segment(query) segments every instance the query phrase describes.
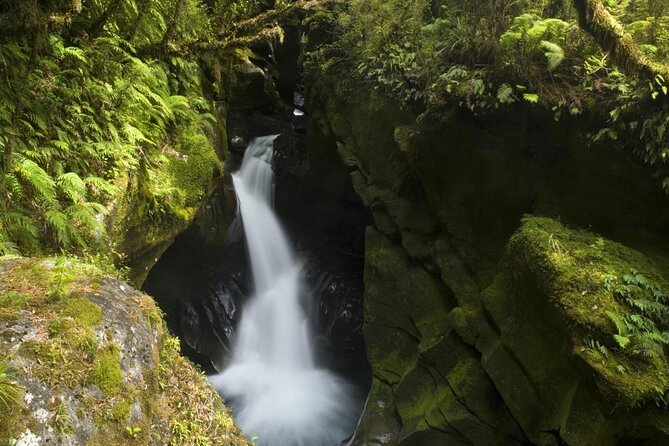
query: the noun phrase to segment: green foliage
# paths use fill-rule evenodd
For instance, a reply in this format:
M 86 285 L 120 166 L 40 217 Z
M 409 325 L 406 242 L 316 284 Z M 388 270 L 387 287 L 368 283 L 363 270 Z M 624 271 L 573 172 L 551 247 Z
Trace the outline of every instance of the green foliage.
M 666 79 L 659 75 L 651 82 L 628 81 L 619 74 L 613 81 L 605 85 L 607 89 L 618 94 L 618 99 L 611 107 L 605 127 L 592 135 L 593 141 L 604 140 L 618 144 L 636 155 L 646 166 L 650 167 L 655 177 L 659 178 L 665 192 L 669 194 L 669 115 L 669 92 Z
M 617 333 L 612 336 L 619 348 L 636 356 L 640 356 L 650 359 L 664 357 L 666 348 L 669 343 L 669 296 L 662 291 L 658 285 L 636 270 L 630 270 L 629 274 L 624 275 L 621 280 L 612 275 L 607 276 L 605 283 L 606 290 L 611 292 L 618 301 L 626 305 L 629 310 L 628 314 L 619 314 L 611 312 L 606 313 L 616 327 Z
M 142 431 L 143 430 L 139 427 L 135 426 L 126 426 L 126 434 L 130 437 L 134 439 L 138 438 L 138 436 Z
M 528 80 L 533 76 L 541 76 L 542 65 L 541 61 L 542 55 L 547 62 L 545 68 L 552 73 L 565 59 L 565 52 L 564 48 L 569 42 L 567 31 L 571 25 L 567 22 L 554 18 L 542 18 L 536 15 L 526 13 L 514 18 L 512 23 L 505 33 L 501 35 L 499 42 L 504 62 L 516 75 Z
M 565 59 L 565 53 L 563 49 L 558 45 L 554 43 L 545 40 L 541 40 L 541 47 L 545 52 L 544 54 L 546 57 L 548 65 L 548 70 L 551 71 L 555 70 Z
M 486 2 L 482 1 L 426 0 L 352 0 L 335 4 L 326 18 L 324 13 L 310 22 L 311 35 L 321 40 L 307 46 L 309 52 L 306 64 L 307 77 L 326 80 L 329 88 L 344 97 L 357 92 L 361 82 L 396 99 L 401 106 L 421 116 L 420 122 L 439 121 L 425 118 L 438 113 L 445 107 L 463 107 L 475 113 L 488 113 L 499 108 L 539 106 L 552 111 L 556 120 L 587 115 L 591 122 L 600 122 L 600 128 L 592 134 L 592 143 L 604 139 L 635 154 L 641 163 L 649 166 L 669 194 L 669 90 L 668 79 L 658 78 L 649 83 L 624 72 L 625 67 L 616 67 L 590 35 L 581 29 L 573 7 L 566 7 L 564 3 L 532 0 Z M 644 54 L 655 64 L 669 65 L 669 2 L 609 1 L 607 6 Z
M 150 178 L 138 170 L 160 171 L 165 160 L 211 150 L 213 130 L 208 106 L 202 97 L 199 66 L 195 62 L 158 53 L 156 49 L 189 44 L 208 37 L 216 24 L 210 21 L 207 8 L 198 0 L 130 0 L 122 2 L 100 1 L 84 3 L 81 12 L 51 4 L 38 11 L 11 1 L 0 12 L 0 23 L 21 23 L 10 31 L 0 26 L 0 125 L 0 254 L 14 253 L 35 254 L 41 251 L 66 251 L 80 253 L 108 249 L 106 220 L 112 203 L 117 200 L 125 177 Z M 157 203 L 164 185 L 149 183 L 141 187 L 149 194 L 148 201 Z M 185 187 L 204 190 L 212 175 L 210 171 L 208 176 L 189 182 Z M 64 23 L 53 21 L 61 13 Z M 188 145 L 197 140 L 195 148 Z
M 8 362 L 6 358 L 0 360 L 0 407 L 3 411 L 10 410 L 11 406 L 18 404 L 21 389 L 18 383 L 13 379 L 13 375 L 9 370 Z

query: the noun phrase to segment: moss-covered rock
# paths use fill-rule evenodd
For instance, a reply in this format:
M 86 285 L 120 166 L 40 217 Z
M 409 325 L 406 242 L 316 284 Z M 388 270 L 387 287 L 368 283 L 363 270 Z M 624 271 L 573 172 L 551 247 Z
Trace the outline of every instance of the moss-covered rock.
M 414 444 L 474 444 L 482 446 L 500 444 L 522 444 L 524 436 L 505 407 L 503 402 L 481 366 L 478 352 L 464 343 L 447 322 L 449 311 L 455 304 L 454 298 L 438 279 L 408 257 L 405 252 L 373 229 L 368 229 L 366 240 L 365 280 L 366 292 L 366 317 L 364 330 L 368 348 L 368 356 L 373 370 L 374 380 L 362 420 L 353 443 L 359 446 L 375 440 L 383 444 L 409 445 Z
M 366 277 L 367 344 L 376 380 L 356 438 L 358 444 L 382 438 L 376 427 L 387 425 L 395 441 L 429 444 L 512 444 L 524 435 L 535 444 L 611 445 L 644 440 L 657 445 L 667 441 L 666 413 L 652 408 L 662 403 L 666 389 L 665 364 L 662 358 L 643 359 L 642 337 L 619 330 L 609 314 L 630 318 L 634 313 L 617 290 L 636 280 L 645 291 L 664 288 L 669 202 L 646 172 L 621 155 L 597 143 L 586 148 L 587 123 L 557 122 L 540 111 L 526 110 L 516 115 L 492 114 L 482 118 L 457 109 L 441 111 L 439 122 L 423 123 L 377 92 L 342 98 L 316 82 L 311 89 L 312 128 L 328 146 L 318 148 L 320 156 L 337 153 L 350 168 L 353 186 L 373 215 L 375 229 L 390 248 L 377 255 L 377 236 L 368 234 Z M 470 430 L 484 409 L 465 412 L 449 409 L 450 394 L 440 389 L 451 370 L 466 370 L 478 362 L 466 375 L 491 383 L 493 399 L 508 410 L 511 419 L 521 427 L 522 435 L 501 438 L 485 434 L 514 431 L 504 428 Z M 435 381 L 423 368 L 422 334 L 410 321 L 427 320 L 450 340 L 437 343 L 434 350 L 456 358 L 456 364 L 436 367 L 443 371 Z M 433 295 L 450 304 L 441 312 L 434 297 L 424 304 L 424 286 L 406 287 L 417 267 L 435 280 Z M 438 428 L 450 425 L 467 435 L 445 440 Z M 524 213 L 553 218 L 528 220 L 514 237 Z M 597 232 L 602 236 L 566 229 L 555 221 Z M 374 400 L 387 401 L 393 408 L 370 406 Z M 377 322 L 394 327 L 394 331 L 373 328 Z M 378 275 L 376 269 L 394 273 Z M 393 421 L 381 421 L 392 413 Z
M 106 276 L 94 267 L 69 259 L 46 260 L 0 257 L 0 359 L 19 391 L 16 398 L 0 403 L 0 443 L 6 444 L 13 439 L 26 444 L 30 438 L 54 444 L 102 445 L 119 444 L 191 445 L 196 444 L 223 445 L 244 445 L 248 443 L 235 426 L 220 398 L 193 365 L 179 355 L 179 342 L 167 334 L 159 311 L 151 298 L 136 291 L 124 282 Z
M 483 365 L 515 417 L 532 441 L 547 445 L 554 433 L 571 445 L 613 445 L 623 438 L 627 441 L 645 441 L 649 444 L 664 444 L 668 438 L 664 426 L 667 419 L 666 411 L 656 408 L 655 402 L 663 403 L 663 396 L 667 390 L 667 357 L 645 359 L 615 343 L 616 327 L 609 315 L 614 314 L 622 317 L 637 313 L 618 299 L 607 285 L 607 277 L 627 274 L 632 269 L 642 271 L 665 287 L 660 265 L 638 252 L 584 230 L 570 230 L 552 219 L 527 217 L 510 241 L 503 266 L 490 287 L 482 292 L 486 322 L 480 325 L 480 334 L 476 346 L 482 353 Z
M 663 273 L 666 269 L 666 259 L 662 257 L 651 258 L 627 247 L 582 230 L 569 230 L 554 220 L 543 218 L 527 218 L 509 243 L 509 256 L 517 266 L 526 265 L 543 293 L 559 306 L 576 340 L 576 354 L 598 374 L 598 381 L 605 382 L 602 388 L 609 402 L 629 408 L 642 405 L 669 392 L 669 375 L 667 371 L 667 357 L 662 352 L 656 356 L 653 351 L 644 351 L 644 345 L 634 345 L 634 336 L 644 330 L 617 326 L 616 321 L 625 325 L 632 322 L 631 317 L 637 316 L 650 323 L 657 312 L 666 311 L 666 299 L 662 294 L 669 289 L 669 283 L 665 281 Z M 636 290 L 634 300 L 620 299 L 615 286 Z M 638 278 L 656 285 L 645 297 L 641 287 L 629 281 Z M 652 321 L 659 334 L 669 328 L 665 323 Z M 643 305 L 650 305 L 648 311 L 642 311 Z M 627 341 L 614 337 L 626 335 Z M 589 346 L 578 343 L 584 338 Z M 598 348 L 598 342 L 605 348 Z
M 119 189 L 123 193 L 114 201 L 108 222 L 111 238 L 114 242 L 114 251 L 124 258 L 124 262 L 131 270 L 133 283 L 138 286 L 142 284 L 151 267 L 174 240 L 177 235 L 185 230 L 192 221 L 200 204 L 211 190 L 213 180 L 221 174 L 222 165 L 217 157 L 213 142 L 200 132 L 193 130 L 182 135 L 183 141 L 176 142 L 176 147 L 188 148 L 184 154 L 172 148 L 167 149 L 156 159 L 151 161 L 155 164 L 152 168 L 145 165 L 135 172 L 122 180 Z

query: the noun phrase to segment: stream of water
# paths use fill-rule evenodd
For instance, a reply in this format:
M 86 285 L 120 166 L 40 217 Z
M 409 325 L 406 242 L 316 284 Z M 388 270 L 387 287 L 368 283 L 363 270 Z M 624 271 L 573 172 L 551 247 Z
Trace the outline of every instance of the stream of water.
M 348 384 L 328 370 L 318 368 L 314 363 L 310 333 L 305 313 L 300 304 L 300 266 L 273 210 L 274 176 L 271 165 L 275 135 L 255 139 L 248 148 L 239 171 L 233 177 L 251 261 L 254 286 L 254 294 L 244 309 L 235 341 L 231 363 L 221 374 L 211 377 L 212 383 L 232 407 L 239 425 L 249 437 L 256 437 L 258 446 L 332 446 L 350 435 L 354 429 L 359 412 L 352 390 Z

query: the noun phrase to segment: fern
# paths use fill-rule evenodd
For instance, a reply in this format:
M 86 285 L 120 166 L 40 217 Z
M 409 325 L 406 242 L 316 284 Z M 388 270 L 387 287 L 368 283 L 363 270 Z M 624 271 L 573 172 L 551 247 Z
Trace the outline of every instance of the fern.
M 46 220 L 47 222 L 55 233 L 58 242 L 66 246 L 70 244 L 71 240 L 70 235 L 68 217 L 63 213 L 54 209 L 50 209 L 45 214 Z
M 77 173 L 73 172 L 69 172 L 59 176 L 57 180 L 57 184 L 63 194 L 67 196 L 72 202 L 80 202 L 86 199 L 87 190 L 86 183 L 81 179 Z
M 126 28 L 135 22 L 137 2 L 131 1 L 114 11 L 106 20 L 101 30 L 85 41 L 69 34 L 69 28 L 49 35 L 39 53 L 34 52 L 30 41 L 8 36 L 0 45 L 0 79 L 7 85 L 0 90 L 0 151 L 12 154 L 10 168 L 0 173 L 0 253 L 18 250 L 27 254 L 41 249 L 78 251 L 106 236 L 103 219 L 108 210 L 103 205 L 121 191 L 114 184 L 115 179 L 133 172 L 143 163 L 153 169 L 161 155 L 157 147 L 172 144 L 178 151 L 187 152 L 180 145 L 187 141 L 205 141 L 211 133 L 209 103 L 203 99 L 200 84 L 200 65 L 196 62 L 167 56 L 147 57 L 134 45 L 161 42 L 173 13 L 172 3 L 162 1 L 145 2 L 144 17 L 132 33 Z M 197 23 L 208 20 L 203 4 L 189 0 L 186 15 L 178 25 L 179 31 L 191 35 L 192 25 L 185 26 L 187 19 Z M 85 30 L 88 17 L 100 17 L 108 10 L 109 2 L 87 2 L 78 16 L 77 29 Z M 152 189 L 155 176 L 142 176 L 140 188 Z M 117 36 L 131 34 L 134 38 L 132 43 Z M 164 212 L 174 212 L 167 205 Z M 46 15 L 50 7 L 44 4 Z
M 666 348 L 669 344 L 669 308 L 665 304 L 667 296 L 658 285 L 639 272 L 632 269 L 629 274 L 622 275 L 621 284 L 615 276 L 606 276 L 605 281 L 605 289 L 610 292 L 621 303 L 626 305 L 629 310 L 626 314 L 615 314 L 607 311 L 607 316 L 615 326 L 617 333 L 613 335 L 614 340 L 621 349 L 649 359 L 657 358 L 663 356 Z
M 623 351 L 630 343 L 632 341 L 627 337 L 620 335 L 613 335 L 614 339 Z
M 545 40 L 541 40 L 541 47 L 545 52 L 544 54 L 547 60 L 548 66 L 548 70 L 551 71 L 555 70 L 564 60 L 565 58 L 564 50 L 558 45 L 554 43 Z
M 611 312 L 606 313 L 608 317 L 614 324 L 616 328 L 618 335 L 624 335 L 628 332 L 628 328 L 626 323 L 625 320 L 616 314 Z
M 14 173 L 5 173 L 2 179 L 2 188 L 6 190 L 9 198 L 13 200 L 22 200 L 25 195 L 23 187 L 17 177 Z
M 17 162 L 16 170 L 22 179 L 27 183 L 40 195 L 49 203 L 55 203 L 56 194 L 55 191 L 55 182 L 51 176 L 43 169 L 33 161 L 25 158 Z
M 86 185 L 90 191 L 91 194 L 95 196 L 101 196 L 112 195 L 118 193 L 119 189 L 115 186 L 106 180 L 102 178 L 94 176 L 89 176 L 84 180 Z

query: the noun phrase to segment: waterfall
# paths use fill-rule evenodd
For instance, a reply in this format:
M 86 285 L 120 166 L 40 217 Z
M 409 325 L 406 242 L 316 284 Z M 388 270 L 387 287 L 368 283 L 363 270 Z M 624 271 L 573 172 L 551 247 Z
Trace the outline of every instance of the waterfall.
M 350 388 L 345 382 L 329 371 L 315 367 L 306 317 L 300 305 L 300 267 L 273 210 L 274 177 L 271 165 L 275 135 L 257 138 L 249 145 L 240 169 L 233 177 L 250 258 L 254 285 L 254 294 L 243 311 L 230 364 L 221 374 L 211 377 L 211 382 L 233 409 L 238 424 L 249 437 L 257 437 L 258 446 L 332 446 L 352 433 L 359 413 Z

